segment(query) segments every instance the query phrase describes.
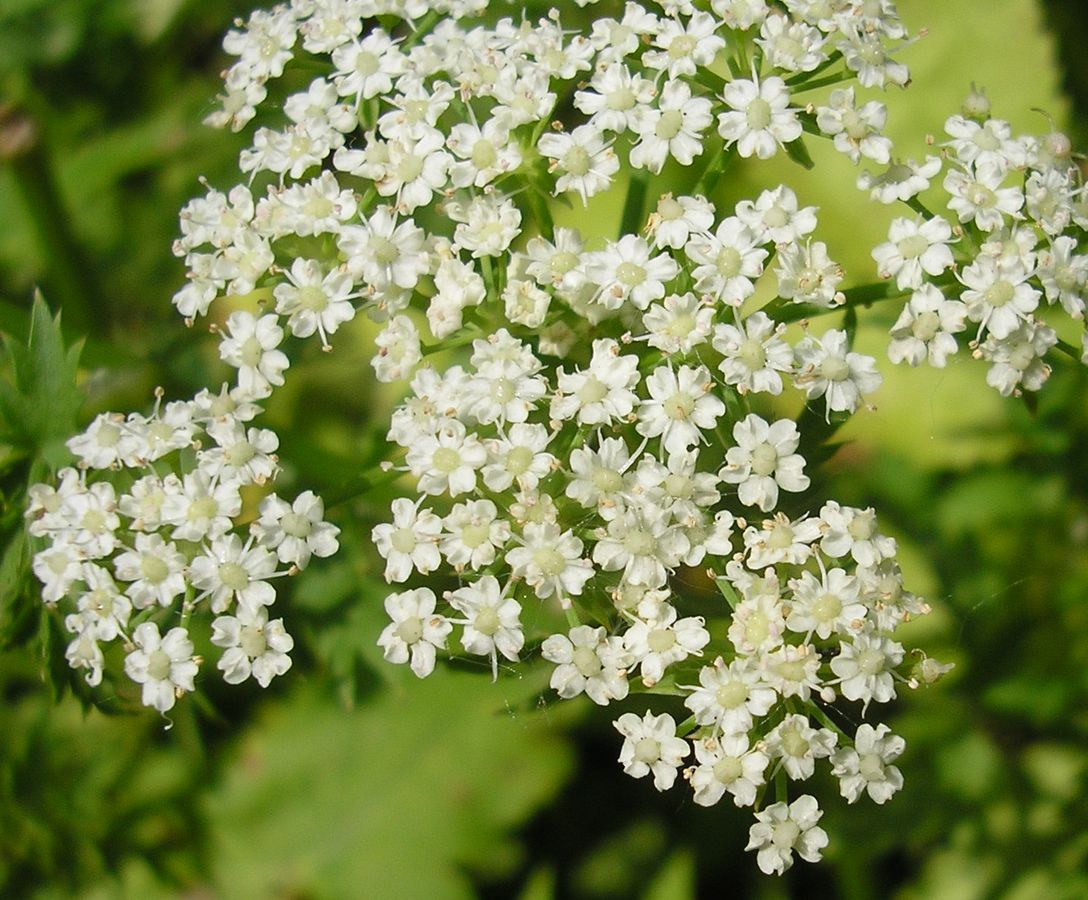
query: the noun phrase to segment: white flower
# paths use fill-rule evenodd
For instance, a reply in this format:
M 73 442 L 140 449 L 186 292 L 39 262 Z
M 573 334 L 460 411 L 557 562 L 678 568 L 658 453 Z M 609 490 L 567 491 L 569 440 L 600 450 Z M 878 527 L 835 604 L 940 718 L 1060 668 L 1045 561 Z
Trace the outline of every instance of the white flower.
M 627 66 L 618 62 L 599 67 L 589 83 L 590 90 L 577 90 L 574 96 L 574 106 L 590 117 L 590 124 L 599 131 L 622 132 L 626 130 L 637 130 L 640 121 L 656 92 L 653 82 L 639 75 L 633 74 Z
M 842 302 L 842 297 L 838 295 L 837 289 L 843 278 L 843 269 L 829 257 L 826 245 L 818 240 L 803 243 L 780 246 L 775 271 L 778 284 L 778 295 L 785 299 L 790 299 L 797 303 L 809 303 L 828 308 L 833 307 Z
M 624 647 L 632 657 L 632 667 L 639 665 L 643 684 L 650 687 L 659 682 L 668 667 L 693 655 L 699 656 L 710 639 L 703 617 L 686 617 L 679 620 L 676 608 L 666 603 L 661 603 L 648 610 L 651 614 L 636 620 L 623 636 Z
M 497 519 L 497 509 L 492 501 L 484 499 L 455 505 L 443 521 L 444 530 L 439 547 L 449 562 L 459 570 L 466 566 L 475 570 L 494 562 L 497 549 L 503 547 L 510 537 L 510 527 L 507 521 Z
M 541 655 L 556 666 L 549 685 L 564 699 L 570 699 L 584 692 L 594 703 L 603 706 L 614 700 L 622 700 L 627 696 L 629 689 L 626 674 L 629 659 L 620 637 L 607 635 L 606 629 L 582 625 L 573 627 L 567 636 L 560 634 L 551 635 L 542 644 Z
M 683 702 L 695 714 L 697 725 L 714 725 L 715 731 L 728 735 L 743 734 L 751 729 L 756 716 L 765 716 L 777 700 L 776 692 L 764 681 L 758 667 L 739 657 L 727 665 L 719 656 L 711 666 L 704 666 L 699 673 L 699 686 L 688 688 L 692 691 Z
M 867 723 L 858 726 L 853 747 L 840 747 L 832 756 L 833 774 L 840 779 L 840 793 L 851 803 L 856 802 L 864 791 L 875 803 L 882 804 L 903 786 L 903 777 L 899 769 L 889 764 L 900 756 L 905 748 L 905 739 L 891 733 L 888 725 L 880 724 L 875 728 Z
M 965 303 L 969 320 L 980 323 L 980 330 L 985 329 L 997 339 L 1007 338 L 1037 307 L 1042 294 L 1029 281 L 1030 272 L 1018 261 L 1008 262 L 981 254 L 972 264 L 964 268 L 959 278 L 968 289 L 961 294 L 961 300 Z
M 651 69 L 665 70 L 669 79 L 675 79 L 682 75 L 694 76 L 698 66 L 709 66 L 714 60 L 718 52 L 726 46 L 725 40 L 716 33 L 718 25 L 714 17 L 704 11 L 692 12 L 689 3 L 684 12 L 691 16 L 686 23 L 667 18 L 660 21 L 653 38 L 653 46 L 661 50 L 648 50 L 642 54 L 642 63 Z
M 776 803 L 756 814 L 757 823 L 751 826 L 746 850 L 757 850 L 757 865 L 764 874 L 781 874 L 793 865 L 793 852 L 808 862 L 817 862 L 822 858 L 821 851 L 828 843 L 827 833 L 816 824 L 823 814 L 812 795 L 803 795 L 788 805 L 783 802 Z
M 552 419 L 562 422 L 574 417 L 579 424 L 588 425 L 610 424 L 617 420 L 626 419 L 634 409 L 639 399 L 633 390 L 639 383 L 638 360 L 636 355 L 621 355 L 619 344 L 612 338 L 594 340 L 592 358 L 588 368 L 568 374 L 560 367 L 557 377 L 558 390 L 551 404 L 550 415 Z
M 165 636 L 161 636 L 157 625 L 151 622 L 144 622 L 133 630 L 132 641 L 135 647 L 125 658 L 124 666 L 126 674 L 135 682 L 142 685 L 142 703 L 164 713 L 172 709 L 181 693 L 195 690 L 193 680 L 198 670 L 193 645 L 183 627 L 172 628 Z
M 324 521 L 324 502 L 311 491 L 304 491 L 290 505 L 273 493 L 262 499 L 259 505 L 259 519 L 250 527 L 262 545 L 275 550 L 280 561 L 297 565 L 299 569 L 305 568 L 313 555 L 323 558 L 333 555 L 339 547 L 337 536 L 340 530 L 337 526 Z
M 703 151 L 703 132 L 712 122 L 712 105 L 709 99 L 693 96 L 689 85 L 679 81 L 667 81 L 664 86 L 656 109 L 649 109 L 637 122 L 639 140 L 630 152 L 630 164 L 637 168 L 646 168 L 655 174 L 659 174 L 670 156 L 686 167 Z
M 143 609 L 153 606 L 167 607 L 187 588 L 183 572 L 186 562 L 185 558 L 173 543 L 168 544 L 157 534 L 136 534 L 134 548 L 118 555 L 114 561 L 116 574 L 120 580 L 131 582 L 126 591 L 137 608 Z
M 437 544 L 442 528 L 442 520 L 432 512 L 406 498 L 397 498 L 392 503 L 393 522 L 379 524 L 372 529 L 371 537 L 380 555 L 387 560 L 384 575 L 386 582 L 405 582 L 414 570 L 425 575 L 439 567 L 441 560 Z
M 501 653 L 508 660 L 517 661 L 519 652 L 524 644 L 524 635 L 520 619 L 521 606 L 516 600 L 507 596 L 493 576 L 485 575 L 474 583 L 451 593 L 447 596 L 449 603 L 466 617 L 461 623 L 465 625 L 460 642 L 467 652 L 478 655 L 490 656 L 493 677 L 497 677 L 497 653 Z
M 294 647 L 294 640 L 284 629 L 282 618 L 268 622 L 267 610 L 263 607 L 250 609 L 243 606 L 239 608 L 237 616 L 220 616 L 213 621 L 211 643 L 225 650 L 216 667 L 223 672 L 224 681 L 229 684 L 239 684 L 251 676 L 265 689 L 274 677 L 283 674 L 291 667 L 292 662 L 288 654 Z
M 661 304 L 653 304 L 643 317 L 643 324 L 648 332 L 646 339 L 648 344 L 661 350 L 667 354 L 688 354 L 695 347 L 707 341 L 713 328 L 714 310 L 709 302 L 701 300 L 689 292 L 682 295 L 671 294 L 666 296 Z
M 474 198 L 463 206 L 451 201 L 446 204 L 445 209 L 450 218 L 458 223 L 454 233 L 455 247 L 470 251 L 473 258 L 502 256 L 519 233 L 522 220 L 521 213 L 511 199 L 500 194 L 486 194 Z
M 660 437 L 662 445 L 668 453 L 681 453 L 703 441 L 702 430 L 714 429 L 719 417 L 725 413 L 725 403 L 710 391 L 714 381 L 705 366 L 694 368 L 684 365 L 676 373 L 668 366 L 658 366 L 645 381 L 651 398 L 642 401 L 638 410 L 639 421 L 636 427 L 637 432 L 648 438 Z
M 1023 322 L 1010 334 L 1001 340 L 991 333 L 979 349 L 981 356 L 993 363 L 987 374 L 987 383 L 1006 397 L 1023 388 L 1029 390 L 1038 390 L 1050 375 L 1051 369 L 1044 361 L 1044 355 L 1058 343 L 1057 332 L 1041 323 Z
M 858 581 L 839 567 L 822 572 L 818 580 L 811 571 L 802 572 L 799 578 L 791 579 L 788 584 L 789 588 L 793 592 L 786 624 L 789 629 L 806 635 L 806 641 L 814 633 L 821 639 L 828 639 L 833 633 L 848 634 L 856 633 L 861 630 L 866 614 L 866 606 L 860 601 Z
M 216 540 L 190 563 L 190 581 L 200 593 L 194 603 L 208 597 L 212 612 L 224 613 L 235 599 L 239 605 L 253 609 L 260 606 L 271 606 L 275 599 L 275 590 L 267 580 L 275 574 L 276 556 L 266 548 L 253 544 L 252 537 L 245 545 L 236 534 L 230 534 Z
M 799 369 L 794 383 L 805 390 L 809 399 L 825 396 L 827 415 L 834 411 L 855 412 L 863 396 L 871 393 L 879 387 L 883 380 L 872 357 L 849 351 L 848 339 L 845 331 L 832 330 L 825 333 L 821 339 L 808 334 L 794 349 Z
M 738 203 L 735 210 L 736 216 L 753 230 L 759 243 L 773 242 L 777 245 L 795 243 L 816 229 L 817 221 L 814 207 L 800 208 L 796 194 L 787 186 L 781 185 L 775 189 L 763 191 L 756 201 L 743 200 Z
M 952 235 L 951 226 L 941 217 L 937 216 L 928 220 L 900 218 L 894 219 L 889 227 L 888 242 L 874 248 L 872 255 L 878 266 L 879 273 L 882 278 L 896 278 L 896 285 L 901 290 L 922 288 L 925 275 L 937 276 L 954 264 L 953 256 L 949 245 Z
M 777 504 L 780 490 L 799 492 L 808 488 L 810 482 L 808 476 L 802 473 L 805 459 L 795 452 L 799 443 L 800 435 L 793 421 L 783 419 L 770 424 L 756 414 L 749 414 L 746 418 L 734 425 L 732 433 L 737 445 L 726 452 L 726 464 L 718 474 L 723 481 L 738 485 L 738 499 L 745 505 L 756 506 L 765 512 L 772 510 Z
M 678 525 L 670 524 L 660 510 L 650 506 L 640 508 L 620 509 L 610 518 L 606 531 L 600 534 L 593 551 L 593 560 L 605 571 L 623 571 L 622 579 L 625 584 L 643 585 L 653 588 L 661 587 L 666 583 L 669 572 L 679 564 L 690 548 L 690 543 Z
M 360 295 L 354 291 L 351 276 L 345 271 L 335 269 L 326 274 L 318 260 L 297 258 L 286 274 L 287 282 L 276 286 L 273 291 L 276 301 L 276 312 L 288 316 L 288 326 L 295 337 L 307 337 L 317 332 L 325 349 L 329 346 L 327 336 L 335 332 L 341 324 L 354 318 L 355 309 L 350 300 Z
M 541 600 L 556 595 L 564 606 L 570 606 L 569 596 L 581 594 L 586 583 L 594 574 L 593 566 L 588 559 L 581 558 L 584 543 L 570 531 L 561 532 L 559 526 L 551 523 L 530 523 L 525 525 L 520 545 L 507 552 L 506 559 L 515 577 L 523 578 Z
M 447 493 L 452 497 L 475 489 L 477 472 L 487 462 L 487 452 L 475 434 L 470 434 L 459 421 L 450 421 L 434 435 L 425 436 L 411 446 L 405 461 L 418 480 L 418 488 L 422 493 L 436 495 Z
M 404 315 L 397 315 L 390 319 L 380 333 L 375 337 L 374 342 L 377 352 L 371 361 L 377 380 L 384 383 L 389 383 L 408 378 L 422 357 L 419 333 L 411 319 Z
M 510 140 L 510 128 L 505 124 L 493 118 L 485 122 L 482 128 L 470 123 L 460 123 L 451 128 L 446 143 L 447 147 L 462 161 L 453 164 L 450 169 L 451 182 L 457 187 L 482 187 L 506 172 L 514 171 L 521 163 L 521 154 L 517 142 Z
M 625 773 L 639 779 L 653 773 L 655 788 L 660 791 L 668 790 L 675 782 L 678 767 L 690 751 L 687 742 L 676 737 L 676 723 L 669 714 L 655 716 L 648 710 L 641 718 L 633 713 L 626 713 L 614 722 L 614 726 L 624 738 L 619 757 Z
M 258 318 L 245 311 L 233 312 L 226 323 L 230 334 L 219 343 L 220 358 L 238 370 L 239 387 L 245 396 L 256 399 L 267 397 L 272 391 L 272 387 L 282 385 L 284 381 L 283 373 L 289 366 L 287 355 L 277 349 L 284 336 L 283 330 L 278 324 L 278 317 L 270 314 Z
M 571 133 L 546 134 L 541 137 L 537 145 L 538 153 L 554 161 L 549 166 L 550 171 L 558 170 L 563 173 L 556 180 L 555 193 L 571 191 L 580 195 L 584 203 L 592 196 L 608 188 L 619 167 L 619 159 L 605 142 L 599 129 L 588 124 L 579 126 Z
M 874 510 L 840 506 L 836 501 L 828 501 L 820 511 L 823 535 L 820 545 L 821 550 L 830 557 L 839 558 L 850 555 L 859 566 L 873 567 L 883 560 L 893 557 L 896 552 L 895 540 L 879 533 Z
M 884 172 L 876 175 L 864 170 L 857 178 L 857 186 L 859 190 L 868 191 L 872 199 L 885 204 L 890 204 L 911 199 L 929 188 L 931 179 L 941 172 L 942 160 L 935 156 L 927 156 L 923 162 L 919 163 L 909 159 L 904 162 L 894 160 Z
M 651 249 L 644 239 L 636 235 L 627 234 L 616 242 L 610 242 L 606 250 L 588 254 L 586 266 L 587 278 L 597 286 L 596 302 L 608 310 L 618 310 L 627 302 L 641 310 L 646 309 L 652 300 L 661 299 L 665 293 L 665 285 L 679 274 L 679 265 L 666 252 L 651 257 Z
M 761 247 L 754 232 L 737 217 L 726 217 L 718 226 L 715 232 L 692 237 L 685 248 L 686 255 L 697 264 L 691 274 L 695 281 L 695 290 L 738 308 L 755 292 L 754 282 L 763 272 L 763 264 L 769 254 Z
M 981 165 L 967 172 L 954 168 L 950 169 L 944 179 L 943 186 L 950 196 L 947 206 L 956 213 L 961 223 L 973 221 L 978 228 L 987 232 L 1003 227 L 1007 217 L 1016 217 L 1023 206 L 1025 197 L 1022 190 L 1017 187 L 1001 187 L 1006 177 L 1005 170 L 992 165 Z
M 841 679 L 840 691 L 849 700 L 862 700 L 864 709 L 872 699 L 884 704 L 896 696 L 893 672 L 903 659 L 903 646 L 887 637 L 860 634 L 849 644 L 841 644 L 841 653 L 830 661 L 831 670 Z
M 205 431 L 218 445 L 202 451 L 199 458 L 199 468 L 213 478 L 219 477 L 220 482 L 233 481 L 240 484 L 264 484 L 274 477 L 278 464 L 274 451 L 278 449 L 279 441 L 275 433 L 267 429 L 247 428 L 237 419 L 211 423 Z
M 719 132 L 729 147 L 736 143 L 739 156 L 746 158 L 754 155 L 761 159 L 768 159 L 777 152 L 778 146 L 797 140 L 801 136 L 802 126 L 795 110 L 789 107 L 789 91 L 783 79 L 772 75 L 761 82 L 757 80 L 735 79 L 726 85 L 723 92 L 723 100 L 734 111 L 718 114 Z
M 435 613 L 436 599 L 434 594 L 428 587 L 392 594 L 386 597 L 384 607 L 392 622 L 382 631 L 377 643 L 383 650 L 384 660 L 400 665 L 410 660 L 410 668 L 417 677 L 424 678 L 433 671 L 436 660 L 436 649 L 446 649 L 446 640 L 452 629 L 452 623 L 445 617 Z
M 961 301 L 948 299 L 934 285 L 926 284 L 913 293 L 892 328 L 888 354 L 893 363 L 906 362 L 913 367 L 927 361 L 934 367 L 942 368 L 946 365 L 947 357 L 957 351 L 958 345 L 953 335 L 965 329 L 966 307 Z
M 729 734 L 695 742 L 695 755 L 699 765 L 691 772 L 690 781 L 694 791 L 694 803 L 704 806 L 714 806 L 727 791 L 732 795 L 737 807 L 751 806 L 755 803 L 757 788 L 764 783 L 764 773 L 769 763 L 767 755 L 757 748 L 750 749 L 748 734 Z
M 837 742 L 837 733 L 825 728 L 814 729 L 804 715 L 794 714 L 788 716 L 766 736 L 767 751 L 772 758 L 779 757 L 788 776 L 794 780 L 805 780 L 812 776 L 816 759 L 830 757 Z
M 889 163 L 892 141 L 880 133 L 886 124 L 887 108 L 877 101 L 869 101 L 859 109 L 856 104 L 853 86 L 834 90 L 829 99 L 829 105 L 818 107 L 816 121 L 821 133 L 833 137 L 834 147 L 846 155 L 856 164 L 864 156 L 880 164 Z
M 572 449 L 569 460 L 571 478 L 566 487 L 565 494 L 586 508 L 600 507 L 599 512 L 606 518 L 613 518 L 606 510 L 619 511 L 619 504 L 628 486 L 624 475 L 638 457 L 632 454 L 622 438 L 602 438 L 598 450 L 582 447 Z

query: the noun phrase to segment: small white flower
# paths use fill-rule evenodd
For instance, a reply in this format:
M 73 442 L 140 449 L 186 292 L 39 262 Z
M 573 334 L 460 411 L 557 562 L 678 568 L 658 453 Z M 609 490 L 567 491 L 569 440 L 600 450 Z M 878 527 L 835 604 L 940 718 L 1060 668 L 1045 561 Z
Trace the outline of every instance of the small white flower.
M 521 606 L 515 599 L 506 596 L 493 576 L 485 575 L 474 583 L 450 593 L 447 598 L 451 605 L 465 616 L 461 644 L 468 653 L 490 657 L 493 677 L 497 677 L 497 654 L 501 653 L 508 660 L 517 661 L 519 652 L 524 644 L 524 635 L 520 619 Z
M 926 275 L 937 276 L 954 264 L 953 255 L 948 245 L 952 237 L 951 226 L 942 218 L 937 216 L 928 220 L 900 218 L 894 219 L 889 228 L 889 241 L 874 248 L 872 255 L 878 266 L 879 273 L 882 278 L 895 278 L 897 287 L 901 290 L 921 288 Z
M 948 356 L 957 352 L 958 346 L 954 335 L 965 330 L 966 307 L 961 301 L 948 299 L 934 285 L 926 284 L 913 293 L 892 328 L 888 354 L 893 363 L 906 362 L 913 367 L 925 362 L 937 368 L 944 368 Z
M 265 689 L 275 676 L 284 674 L 291 666 L 292 662 L 288 654 L 294 647 L 294 640 L 284 629 L 282 618 L 269 622 L 265 607 L 252 608 L 239 607 L 237 616 L 220 616 L 213 621 L 211 643 L 225 650 L 216 667 L 223 672 L 224 681 L 229 684 L 239 684 L 251 676 Z
M 614 722 L 614 726 L 624 738 L 619 757 L 625 773 L 639 779 L 653 773 L 655 788 L 660 791 L 668 790 L 675 782 L 678 767 L 691 750 L 685 740 L 676 737 L 676 723 L 669 714 L 655 716 L 648 710 L 641 718 L 633 713 L 626 713 Z
M 270 395 L 273 387 L 282 385 L 284 381 L 283 373 L 289 366 L 289 359 L 278 347 L 284 336 L 283 330 L 278 324 L 278 316 L 269 314 L 259 318 L 245 311 L 233 312 L 226 323 L 230 335 L 219 343 L 219 356 L 230 365 L 238 369 L 238 385 L 243 395 L 255 399 L 260 399 Z
M 727 791 L 732 795 L 737 807 L 751 806 L 755 803 L 757 788 L 764 783 L 764 774 L 769 762 L 767 755 L 757 748 L 750 748 L 748 734 L 730 734 L 695 742 L 695 755 L 699 765 L 691 772 L 690 781 L 694 791 L 694 803 L 704 806 L 714 806 Z
M 563 699 L 570 699 L 584 692 L 595 704 L 603 706 L 614 700 L 623 700 L 628 694 L 629 688 L 626 675 L 629 657 L 620 637 L 606 635 L 606 629 L 582 625 L 573 627 L 567 635 L 553 634 L 543 642 L 541 649 L 542 656 L 556 665 L 549 684 Z
M 808 488 L 810 480 L 802 471 L 805 459 L 795 452 L 799 443 L 800 435 L 793 420 L 782 419 L 770 424 L 755 414 L 749 414 L 746 418 L 734 425 L 732 433 L 737 445 L 726 452 L 726 464 L 718 474 L 723 481 L 738 485 L 738 498 L 744 505 L 755 506 L 765 512 L 772 510 L 777 504 L 780 490 L 799 492 Z
M 660 437 L 662 446 L 669 453 L 681 453 L 703 441 L 702 431 L 714 429 L 719 417 L 725 413 L 725 403 L 710 391 L 714 381 L 705 366 L 694 368 L 684 365 L 676 372 L 669 366 L 658 366 L 645 381 L 650 397 L 642 401 L 638 410 L 639 421 L 636 427 L 637 432 L 648 438 Z
M 889 764 L 900 756 L 905 748 L 905 739 L 891 733 L 888 725 L 880 724 L 875 728 L 867 723 L 858 726 L 853 747 L 840 747 L 832 756 L 833 774 L 840 779 L 840 793 L 851 803 L 856 802 L 865 791 L 875 803 L 883 804 L 903 786 L 903 777 L 899 769 Z
M 757 850 L 757 865 L 764 874 L 781 874 L 793 865 L 793 852 L 808 862 L 818 862 L 822 857 L 821 852 L 828 842 L 828 837 L 825 831 L 816 824 L 823 814 L 812 795 L 803 795 L 788 805 L 783 802 L 776 803 L 756 814 L 757 823 L 751 826 L 746 850 Z
M 541 600 L 556 595 L 564 606 L 570 606 L 569 596 L 581 594 L 586 583 L 594 574 L 593 566 L 588 559 L 581 558 L 584 543 L 570 531 L 561 532 L 560 527 L 552 523 L 527 523 L 524 528 L 520 545 L 507 552 L 506 559 L 515 577 L 523 578 Z
M 445 617 L 435 613 L 436 599 L 434 594 L 428 587 L 388 595 L 385 601 L 385 610 L 393 621 L 382 631 L 377 643 L 383 650 L 384 660 L 396 664 L 402 664 L 410 661 L 410 668 L 417 677 L 424 678 L 434 670 L 437 649 L 446 649 L 447 638 L 452 630 L 452 623 Z
M 723 100 L 734 111 L 718 114 L 719 132 L 729 147 L 736 143 L 739 156 L 746 158 L 754 155 L 760 159 L 772 158 L 779 146 L 798 140 L 802 133 L 802 126 L 795 110 L 789 107 L 789 91 L 783 79 L 777 76 L 770 76 L 761 83 L 757 80 L 735 79 L 726 85 L 723 92 Z
M 193 680 L 198 670 L 193 645 L 183 627 L 172 628 L 165 636 L 161 636 L 157 624 L 145 622 L 135 628 L 131 637 L 135 648 L 126 656 L 124 666 L 126 674 L 135 682 L 142 685 L 142 703 L 164 713 L 172 709 L 181 693 L 195 690 Z
M 333 555 L 339 547 L 337 536 L 340 530 L 337 526 L 324 521 L 324 502 L 311 491 L 304 491 L 290 505 L 273 493 L 262 499 L 259 505 L 259 519 L 250 527 L 262 545 L 275 550 L 280 562 L 297 565 L 299 569 L 307 567 L 312 555 L 323 558 Z
M 425 575 L 439 567 L 441 560 L 438 547 L 439 536 L 442 530 L 442 520 L 432 512 L 406 498 L 397 498 L 392 503 L 393 522 L 379 524 L 372 529 L 371 537 L 380 555 L 387 561 L 384 576 L 387 582 L 405 582 L 414 570 Z
M 883 381 L 872 357 L 849 351 L 847 332 L 832 329 L 819 338 L 808 334 L 797 346 L 795 352 L 799 370 L 795 378 L 796 385 L 805 390 L 809 399 L 825 396 L 827 415 L 834 411 L 855 412 L 862 397 L 875 391 Z

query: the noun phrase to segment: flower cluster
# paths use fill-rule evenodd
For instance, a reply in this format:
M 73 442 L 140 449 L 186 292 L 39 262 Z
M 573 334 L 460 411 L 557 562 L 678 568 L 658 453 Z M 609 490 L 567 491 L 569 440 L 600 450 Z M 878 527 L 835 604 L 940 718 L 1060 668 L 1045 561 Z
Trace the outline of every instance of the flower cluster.
M 1044 357 L 1055 348 L 1088 365 L 1088 334 L 1083 327 L 1088 281 L 1088 255 L 1082 252 L 1088 216 L 1080 170 L 1073 160 L 1068 137 L 1055 131 L 1042 136 L 1014 135 L 1008 122 L 991 116 L 990 105 L 984 94 L 975 91 L 966 99 L 962 112 L 947 118 L 940 156 L 929 154 L 922 163 L 893 161 L 882 174 L 862 173 L 857 185 L 881 203 L 905 202 L 912 215 L 893 220 L 886 241 L 871 251 L 882 277 L 894 281 L 897 295 L 909 297 L 892 329 L 888 353 L 893 362 L 942 367 L 958 349 L 957 334 L 966 333 L 972 355 L 991 364 L 985 380 L 1003 395 L 1039 390 L 1052 370 Z M 1049 307 L 1080 324 L 1080 348 L 1064 342 L 1039 314 Z
M 263 687 L 290 668 L 293 643 L 280 618 L 269 619 L 277 595 L 273 580 L 302 570 L 314 556 L 327 557 L 337 550 L 338 527 L 323 521 L 323 503 L 308 490 L 289 503 L 267 490 L 276 477 L 278 440 L 274 432 L 250 424 L 261 409 L 241 390 L 224 388 L 217 394 L 204 390 L 190 401 L 158 402 L 150 415 L 102 414 L 68 444 L 80 467 L 62 469 L 56 486 L 34 485 L 28 512 L 30 534 L 49 543 L 33 557 L 33 572 L 43 584 L 43 601 L 64 612 L 64 627 L 72 636 L 65 657 L 92 687 L 103 682 L 108 645 L 119 640 L 125 648 L 124 673 L 142 688 L 142 703 L 166 713 L 183 693 L 192 690 L 200 661 L 189 632 L 196 623 L 210 621 L 210 642 L 220 651 L 217 666 L 226 682 L 235 685 L 251 677 Z M 245 506 L 261 493 L 253 520 Z
M 894 540 L 880 532 L 874 511 L 811 498 L 806 439 L 789 411 L 808 406 L 833 427 L 863 407 L 882 381 L 874 359 L 853 350 L 851 320 L 859 305 L 911 296 L 893 332 L 892 359 L 943 364 L 969 320 L 979 326 L 972 350 L 994 362 L 990 380 L 1006 393 L 1045 379 L 1044 352 L 1063 343 L 1033 315 L 1042 296 L 1080 318 L 1088 269 L 1078 254 L 1082 191 L 1059 139 L 1015 140 L 981 108 L 950 121 L 944 157 L 901 163 L 884 133 L 886 106 L 858 93 L 909 82 L 895 53 L 910 38 L 890 0 L 676 0 L 594 4 L 592 21 L 571 7 L 534 21 L 488 16 L 484 0 L 292 0 L 238 22 L 223 45 L 234 56 L 212 124 L 242 131 L 257 123 L 238 161 L 244 184 L 207 191 L 184 207 L 176 250 L 189 276 L 173 302 L 189 322 L 219 313 L 220 357 L 238 371 L 235 392 L 156 410 L 153 449 L 136 419 L 103 418 L 71 445 L 85 465 L 34 496 L 33 529 L 54 538 L 54 557 L 39 556 L 47 602 L 95 593 L 102 577 L 133 583 L 115 596 L 113 626 L 74 624 L 73 663 L 101 678 L 97 643 L 122 634 L 134 647 L 125 666 L 159 709 L 192 684 L 194 650 L 180 627 L 165 636 L 139 616 L 180 601 L 183 615 L 208 607 L 226 680 L 267 679 L 287 666 L 290 639 L 266 616 L 278 564 L 295 568 L 335 550 L 335 531 L 310 493 L 291 506 L 268 495 L 246 541 L 230 532 L 240 512 L 239 482 L 262 484 L 274 474 L 274 437 L 246 426 L 252 405 L 282 386 L 299 339 L 333 350 L 343 325 L 361 313 L 381 324 L 371 365 L 378 381 L 408 383 L 388 425 L 388 469 L 400 472 L 404 491 L 371 532 L 392 590 L 384 602 L 390 621 L 377 639 L 387 660 L 427 677 L 446 652 L 476 657 L 494 673 L 529 653 L 551 664 L 554 692 L 604 705 L 651 693 L 675 712 L 619 713 L 623 770 L 666 791 L 681 777 L 702 806 L 729 797 L 756 812 L 748 843 L 766 873 L 818 857 L 827 840 L 813 796 L 786 801 L 790 786 L 829 766 L 846 801 L 885 802 L 900 788 L 903 741 L 882 724 L 838 725 L 896 697 L 899 686 L 937 679 L 945 667 L 924 657 L 911 678 L 896 628 L 928 607 L 903 587 Z M 730 162 L 786 155 L 808 164 L 805 139 L 825 139 L 851 160 L 889 167 L 859 182 L 878 199 L 911 207 L 873 254 L 884 283 L 851 288 L 818 231 L 818 211 L 781 184 L 734 203 L 712 199 Z M 120 496 L 86 469 L 148 467 L 168 445 L 176 473 L 126 483 Z M 560 204 L 581 207 L 614 190 L 627 191 L 618 235 L 592 217 L 560 219 Z M 944 167 L 949 218 L 929 214 L 919 197 Z M 173 509 L 197 506 L 218 525 L 199 530 Z M 812 328 L 809 320 L 844 310 L 844 327 Z M 152 586 L 140 567 L 150 558 L 169 560 Z M 80 505 L 97 503 L 102 523 L 88 530 Z M 649 190 L 663 173 L 683 189 Z M 779 802 L 763 802 L 771 781 Z

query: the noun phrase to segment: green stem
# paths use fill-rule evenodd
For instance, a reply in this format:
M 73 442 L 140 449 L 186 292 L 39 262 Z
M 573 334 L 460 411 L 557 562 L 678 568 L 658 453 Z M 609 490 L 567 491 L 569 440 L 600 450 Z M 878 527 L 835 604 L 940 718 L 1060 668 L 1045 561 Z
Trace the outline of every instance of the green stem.
M 698 181 L 691 191 L 693 196 L 706 195 L 713 182 L 728 169 L 736 155 L 722 144 L 715 155 L 709 160 Z
M 846 298 L 844 303 L 831 307 L 827 307 L 810 304 L 796 304 L 780 298 L 771 302 L 763 311 L 775 321 L 788 323 L 800 320 L 843 311 L 858 306 L 869 306 L 876 302 L 902 297 L 907 293 L 897 288 L 894 281 L 888 281 L 858 286 L 841 292 Z
M 391 483 L 400 477 L 402 473 L 396 470 L 376 474 L 365 473 L 350 480 L 334 490 L 326 493 L 325 498 L 326 509 L 333 508 L 363 495 L 377 488 Z
M 1055 346 L 1058 350 L 1067 355 L 1079 363 L 1081 360 L 1081 353 L 1076 347 L 1059 338 Z
M 814 80 L 797 86 L 791 90 L 791 95 L 793 95 L 850 80 L 856 77 L 855 73 L 847 69 L 846 71 Z
M 643 218 L 648 179 L 648 173 L 641 169 L 637 169 L 632 172 L 628 185 L 627 194 L 621 218 L 619 236 L 638 233 L 644 223 Z

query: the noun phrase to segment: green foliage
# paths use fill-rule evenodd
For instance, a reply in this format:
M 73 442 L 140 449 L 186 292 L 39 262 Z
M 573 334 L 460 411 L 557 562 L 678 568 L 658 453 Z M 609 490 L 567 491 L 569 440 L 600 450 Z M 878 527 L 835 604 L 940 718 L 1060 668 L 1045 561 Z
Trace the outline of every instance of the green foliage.
M 559 720 L 505 713 L 541 686 L 528 680 L 493 685 L 482 679 L 451 673 L 439 673 L 423 682 L 402 683 L 349 713 L 310 687 L 301 687 L 287 702 L 266 712 L 250 737 L 241 743 L 223 785 L 207 802 L 216 854 L 214 864 L 216 896 L 246 898 L 260 896 L 472 898 L 470 872 L 489 880 L 514 872 L 526 853 L 509 833 L 552 796 L 572 767 L 558 729 Z
M 20 454 L 39 458 L 53 470 L 71 459 L 63 442 L 74 433 L 77 413 L 83 401 L 76 383 L 79 359 L 82 347 L 80 342 L 66 348 L 61 334 L 60 315 L 52 317 L 43 297 L 39 293 L 34 300 L 27 344 L 23 346 L 9 335 L 3 334 L 3 346 L 12 375 L 10 380 L 0 378 L 0 441 L 13 449 L 6 457 L 9 463 Z

